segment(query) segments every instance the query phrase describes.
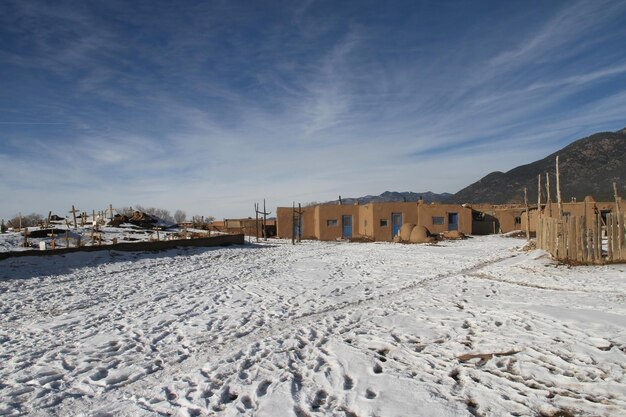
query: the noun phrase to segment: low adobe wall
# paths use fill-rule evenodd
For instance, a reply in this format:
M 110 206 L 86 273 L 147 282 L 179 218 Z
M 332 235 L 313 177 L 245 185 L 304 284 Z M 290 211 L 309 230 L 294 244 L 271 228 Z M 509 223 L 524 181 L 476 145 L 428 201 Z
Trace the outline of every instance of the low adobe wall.
M 181 247 L 204 247 L 236 245 L 241 245 L 245 243 L 244 234 L 238 234 L 234 235 L 225 235 L 203 238 L 191 239 L 169 240 L 151 242 L 123 243 L 95 246 L 85 246 L 69 248 L 58 248 L 54 250 L 31 250 L 8 252 L 0 252 L 0 260 L 16 257 L 31 256 L 45 256 L 79 252 L 89 252 L 107 250 L 126 251 L 130 252 L 137 251 L 159 251 Z

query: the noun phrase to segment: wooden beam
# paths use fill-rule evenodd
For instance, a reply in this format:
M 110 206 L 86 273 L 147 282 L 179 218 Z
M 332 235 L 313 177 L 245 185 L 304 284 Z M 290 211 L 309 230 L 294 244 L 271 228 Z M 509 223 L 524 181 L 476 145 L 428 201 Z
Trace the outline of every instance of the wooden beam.
M 524 201 L 526 212 L 526 233 L 527 241 L 531 240 L 530 239 L 530 218 L 528 200 L 528 192 L 527 187 L 524 187 Z
M 559 156 L 556 156 L 556 179 L 557 197 L 559 214 L 559 218 L 563 218 L 563 208 L 561 194 L 560 181 L 559 160 Z

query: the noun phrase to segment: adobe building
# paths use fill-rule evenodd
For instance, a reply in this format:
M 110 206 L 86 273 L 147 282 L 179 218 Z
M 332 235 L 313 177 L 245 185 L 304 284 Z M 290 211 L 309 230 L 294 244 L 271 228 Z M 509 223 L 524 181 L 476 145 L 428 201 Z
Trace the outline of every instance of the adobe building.
M 258 232 L 259 237 L 272 237 L 276 235 L 276 221 L 273 219 L 267 219 L 265 226 L 265 233 L 263 229 L 263 219 L 243 218 L 240 219 L 225 219 L 222 221 L 214 221 L 206 226 L 211 230 L 231 234 L 243 234 L 247 236 L 256 236 Z
M 457 230 L 465 234 L 470 234 L 472 230 L 472 208 L 454 204 L 425 204 L 421 202 L 387 202 L 383 203 L 370 203 L 363 205 L 351 205 L 333 204 L 302 207 L 302 216 L 293 216 L 293 207 L 277 207 L 277 236 L 283 238 L 291 238 L 300 232 L 303 239 L 314 239 L 326 241 L 340 239 L 365 239 L 375 241 L 391 241 L 399 232 L 402 225 L 406 223 L 424 226 L 433 234 L 451 230 Z
M 525 225 L 522 227 L 523 218 L 526 210 L 524 205 L 514 204 L 498 205 L 481 204 L 472 206 L 473 211 L 472 222 L 472 234 L 479 235 L 506 233 L 518 230 L 525 230 Z
M 596 202 L 592 196 L 586 196 L 583 202 L 572 201 L 562 203 L 563 207 L 563 213 L 565 217 L 571 216 L 580 218 L 584 217 L 586 220 L 586 228 L 591 229 L 593 225 L 594 214 L 600 214 L 604 223 L 606 224 L 607 215 L 616 211 L 616 202 Z M 552 202 L 549 204 L 542 204 L 541 216 L 547 217 L 558 218 L 559 214 L 558 202 Z M 530 210 L 530 229 L 532 232 L 536 231 L 537 210 L 536 206 Z M 620 199 L 619 208 L 621 213 L 626 212 L 626 202 Z M 522 221 L 523 230 L 525 230 L 526 224 L 525 215 Z
M 363 239 L 375 241 L 392 241 L 399 232 L 403 224 L 412 224 L 416 226 L 423 226 L 432 234 L 455 230 L 465 234 L 484 235 L 526 230 L 526 207 L 520 204 L 494 205 L 485 204 L 470 206 L 464 205 L 415 202 L 385 202 L 360 205 L 333 204 L 317 205 L 302 208 L 302 214 L 294 219 L 292 207 L 277 207 L 276 230 L 277 237 L 288 239 L 301 233 L 303 239 L 331 240 L 344 239 Z M 606 216 L 615 210 L 615 202 L 597 202 L 590 195 L 582 202 L 571 201 L 563 204 L 564 216 L 586 217 L 588 229 L 592 227 L 594 213 L 600 213 L 606 222 Z M 552 202 L 548 204 L 542 204 L 542 216 L 558 217 L 558 203 Z M 536 232 L 537 214 L 537 204 L 529 206 L 530 232 Z M 620 212 L 626 212 L 626 202 L 620 200 Z

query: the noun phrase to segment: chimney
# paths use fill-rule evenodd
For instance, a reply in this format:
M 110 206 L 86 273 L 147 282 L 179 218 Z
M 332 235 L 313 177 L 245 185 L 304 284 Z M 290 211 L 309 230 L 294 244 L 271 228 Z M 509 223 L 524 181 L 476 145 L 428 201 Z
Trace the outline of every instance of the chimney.
M 341 196 L 339 196 L 338 203 L 340 205 L 342 205 L 342 200 Z

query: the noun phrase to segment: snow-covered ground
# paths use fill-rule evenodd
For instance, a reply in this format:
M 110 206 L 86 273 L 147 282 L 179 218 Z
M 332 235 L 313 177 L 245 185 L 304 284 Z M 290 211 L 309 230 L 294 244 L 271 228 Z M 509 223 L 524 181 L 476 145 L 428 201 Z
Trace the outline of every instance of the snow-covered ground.
M 46 242 L 47 249 L 51 249 L 51 243 L 53 239 L 57 248 L 76 247 L 79 236 L 82 246 L 107 245 L 115 242 L 120 243 L 143 242 L 154 240 L 181 239 L 185 235 L 189 236 L 193 235 L 208 235 L 207 230 L 189 228 L 185 230 L 179 227 L 175 227 L 157 232 L 153 230 L 143 228 L 126 223 L 118 227 L 108 226 L 99 226 L 100 240 L 92 240 L 93 230 L 92 225 L 74 228 L 58 222 L 52 226 L 56 230 L 55 236 L 37 237 L 29 236 L 27 240 L 28 247 L 24 247 L 24 239 L 23 232 L 10 231 L 0 234 L 0 252 L 9 252 L 39 249 L 40 242 Z M 28 229 L 31 233 L 41 229 L 37 227 Z M 222 234 L 218 232 L 211 232 L 211 235 Z
M 101 416 L 135 415 L 360 416 L 477 416 L 626 415 L 626 265 L 571 267 L 553 263 L 544 252 L 519 252 L 523 240 L 490 236 L 433 245 L 307 242 L 295 246 L 280 240 L 254 245 L 214 249 L 182 249 L 159 253 L 92 252 L 42 258 L 16 258 L 0 262 L 0 415 L 84 415 Z

